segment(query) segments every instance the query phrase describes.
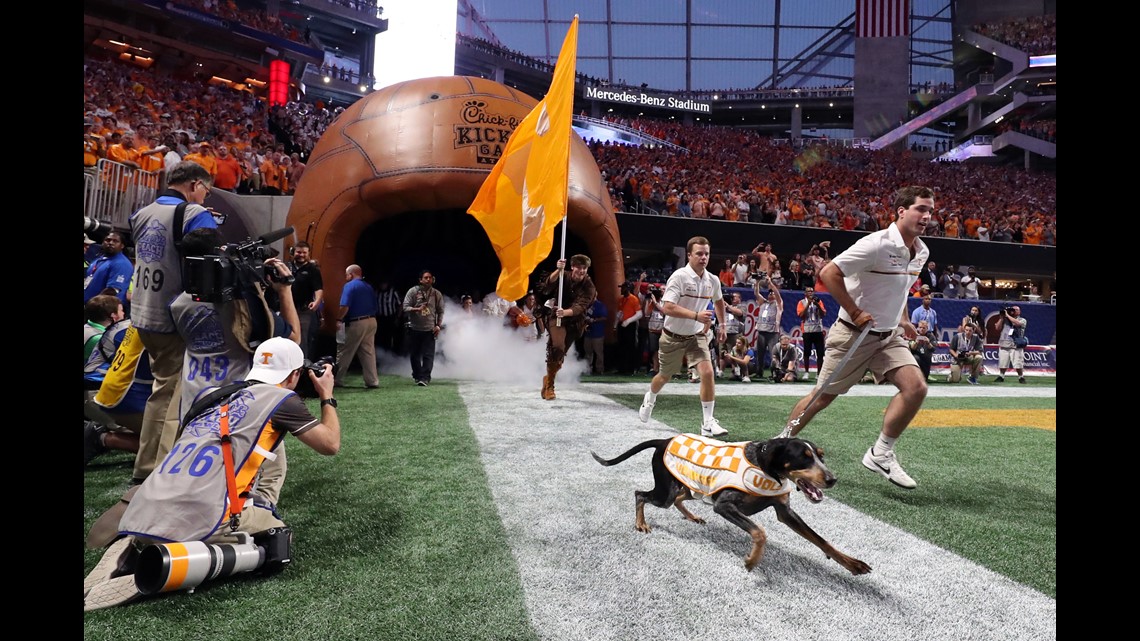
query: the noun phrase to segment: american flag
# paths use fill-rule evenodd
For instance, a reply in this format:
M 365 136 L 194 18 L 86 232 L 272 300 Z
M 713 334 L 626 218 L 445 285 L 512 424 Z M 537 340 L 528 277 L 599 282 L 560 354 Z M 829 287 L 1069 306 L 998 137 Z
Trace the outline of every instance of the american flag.
M 856 0 L 856 37 L 868 37 L 872 38 L 883 37 L 904 36 L 909 35 L 909 0 Z

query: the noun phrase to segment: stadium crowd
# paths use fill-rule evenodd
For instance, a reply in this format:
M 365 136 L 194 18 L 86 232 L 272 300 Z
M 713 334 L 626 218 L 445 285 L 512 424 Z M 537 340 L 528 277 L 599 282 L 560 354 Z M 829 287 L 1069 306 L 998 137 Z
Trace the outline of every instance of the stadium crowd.
M 684 147 L 686 151 L 591 142 L 590 146 L 609 186 L 611 198 L 617 210 L 661 215 L 872 231 L 887 227 L 893 218 L 881 195 L 894 175 L 907 175 L 922 183 L 937 186 L 939 204 L 925 235 L 1034 244 L 1056 244 L 1056 173 L 1028 171 L 1017 167 L 929 162 L 901 149 L 872 150 L 818 145 L 799 150 L 790 145 L 755 133 L 715 126 L 695 127 L 664 121 L 646 129 L 654 135 Z M 997 201 L 993 196 L 996 185 L 1001 185 Z
M 639 118 L 615 121 L 687 150 L 588 142 L 609 188 L 614 210 L 674 216 L 871 231 L 889 226 L 892 215 L 881 196 L 894 175 L 906 175 L 916 182 L 936 186 L 940 197 L 926 235 L 1030 244 L 1056 244 L 1056 172 L 1028 171 L 1017 167 L 928 162 L 903 149 L 876 150 L 812 144 L 802 149 L 758 133 L 723 127 Z M 100 157 L 136 162 L 163 146 L 161 167 L 169 168 L 184 158 L 206 165 L 218 187 L 240 193 L 293 194 L 313 146 L 344 108 L 296 101 L 272 109 L 250 93 L 146 70 L 112 60 L 85 60 L 85 137 L 94 133 L 95 142 L 85 139 L 85 167 L 93 167 Z M 1019 122 L 1009 125 L 1031 135 L 1055 141 L 1055 121 Z
M 1033 55 L 1056 54 L 1056 14 L 1049 14 L 993 23 L 980 23 L 973 26 L 972 31 L 1009 45 Z

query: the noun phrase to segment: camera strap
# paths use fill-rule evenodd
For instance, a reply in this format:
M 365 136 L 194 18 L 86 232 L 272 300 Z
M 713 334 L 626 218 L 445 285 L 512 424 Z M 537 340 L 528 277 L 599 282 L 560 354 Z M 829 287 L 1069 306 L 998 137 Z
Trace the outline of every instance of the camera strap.
M 217 405 L 219 401 L 232 395 L 232 394 L 253 384 L 253 381 L 239 381 L 218 388 L 212 392 L 200 398 L 192 404 L 182 421 L 179 430 L 203 414 L 209 409 Z
M 179 437 L 184 426 L 224 399 L 220 409 L 219 424 L 221 447 L 225 469 L 229 510 L 228 524 L 231 530 L 237 529 L 244 502 L 248 496 L 248 491 L 238 493 L 228 418 L 229 403 L 228 399 L 236 392 L 253 385 L 254 381 L 239 381 L 221 387 L 197 400 L 188 411 L 179 429 Z
M 189 204 L 186 200 L 178 204 L 175 208 L 173 225 L 174 231 L 174 245 L 181 255 L 182 249 L 182 241 L 184 234 L 184 213 Z
M 235 531 L 239 524 L 239 518 L 243 508 L 245 500 L 248 496 L 248 492 L 238 493 L 229 426 L 228 415 L 229 404 L 228 400 L 221 405 L 219 427 L 221 446 L 224 461 L 229 509 L 229 515 L 228 525 L 231 531 Z

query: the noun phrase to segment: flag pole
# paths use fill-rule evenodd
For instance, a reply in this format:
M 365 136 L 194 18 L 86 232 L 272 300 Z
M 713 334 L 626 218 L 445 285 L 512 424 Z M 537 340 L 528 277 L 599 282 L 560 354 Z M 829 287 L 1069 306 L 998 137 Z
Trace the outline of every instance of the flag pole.
M 567 226 L 568 211 L 566 216 L 564 216 L 561 222 L 561 236 L 560 259 L 565 261 Z M 557 301 L 560 308 L 563 299 L 562 296 L 563 292 L 565 269 L 563 268 L 559 274 L 558 297 Z M 562 327 L 561 317 L 556 318 L 556 326 Z

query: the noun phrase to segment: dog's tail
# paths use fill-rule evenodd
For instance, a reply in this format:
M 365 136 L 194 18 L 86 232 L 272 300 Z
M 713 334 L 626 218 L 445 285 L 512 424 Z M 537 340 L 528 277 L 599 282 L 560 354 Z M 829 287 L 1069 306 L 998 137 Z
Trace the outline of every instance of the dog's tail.
M 645 441 L 637 445 L 615 458 L 607 460 L 602 458 L 592 451 L 590 453 L 597 462 L 604 466 L 611 466 L 622 462 L 644 450 L 661 446 L 672 440 L 667 438 L 665 439 L 657 439 Z

